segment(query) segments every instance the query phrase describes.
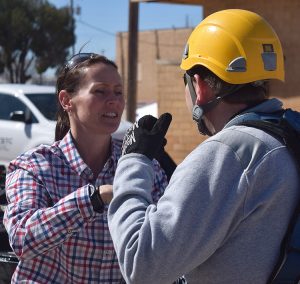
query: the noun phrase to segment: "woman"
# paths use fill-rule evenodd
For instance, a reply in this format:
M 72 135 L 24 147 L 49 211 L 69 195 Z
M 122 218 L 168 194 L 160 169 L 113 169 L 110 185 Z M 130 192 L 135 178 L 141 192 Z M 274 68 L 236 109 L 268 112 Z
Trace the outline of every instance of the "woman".
M 88 53 L 81 53 L 74 56 L 60 73 L 57 82 L 57 96 L 59 103 L 58 117 L 56 131 L 56 142 L 50 146 L 43 145 L 25 153 L 10 163 L 6 181 L 6 191 L 9 204 L 6 209 L 4 223 L 9 235 L 11 246 L 20 260 L 12 279 L 12 283 L 28 280 L 40 283 L 122 283 L 122 278 L 107 225 L 107 209 L 111 196 L 111 188 L 103 186 L 112 183 L 117 163 L 121 153 L 121 141 L 113 140 L 111 135 L 119 126 L 125 103 L 122 88 L 122 82 L 115 63 L 102 56 Z M 155 176 L 152 195 L 156 202 L 162 194 L 167 184 L 166 174 L 154 160 Z

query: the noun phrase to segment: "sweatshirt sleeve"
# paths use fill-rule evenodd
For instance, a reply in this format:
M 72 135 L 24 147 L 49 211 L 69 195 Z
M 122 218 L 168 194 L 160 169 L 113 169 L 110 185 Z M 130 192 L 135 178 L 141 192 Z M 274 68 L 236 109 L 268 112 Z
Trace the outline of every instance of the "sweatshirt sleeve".
M 24 259 L 30 259 L 49 250 L 57 247 L 65 241 L 77 231 L 82 229 L 86 222 L 92 221 L 94 214 L 90 200 L 87 185 L 79 188 L 54 204 L 49 204 L 50 200 L 45 186 L 33 172 L 19 168 L 16 168 L 13 172 L 9 173 L 6 179 L 6 191 L 8 202 L 5 213 L 4 220 L 4 224 L 9 235 L 10 244 L 18 257 Z
M 247 180 L 244 175 L 242 167 L 238 157 L 230 148 L 217 142 L 203 143 L 177 167 L 164 194 L 155 206 L 152 202 L 150 192 L 153 176 L 153 170 L 151 162 L 147 157 L 139 154 L 129 154 L 122 157 L 119 161 L 113 187 L 114 197 L 110 205 L 108 213 L 109 226 L 123 275 L 128 283 L 171 283 L 180 276 L 190 271 L 209 258 L 227 237 L 234 228 L 243 217 L 243 206 L 247 188 Z M 233 174 L 223 174 L 223 168 L 230 168 Z M 240 192 L 238 188 L 244 188 Z

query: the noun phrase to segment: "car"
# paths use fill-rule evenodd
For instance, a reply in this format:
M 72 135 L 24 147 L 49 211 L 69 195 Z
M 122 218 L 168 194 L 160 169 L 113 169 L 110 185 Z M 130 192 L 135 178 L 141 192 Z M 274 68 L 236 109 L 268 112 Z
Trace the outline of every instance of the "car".
M 3 224 L 3 216 L 6 202 L 5 189 L 5 182 L 6 170 L 9 162 L 23 152 L 42 143 L 50 144 L 54 141 L 55 119 L 56 105 L 55 88 L 52 86 L 43 86 L 19 84 L 0 84 L 0 236 L 1 240 L 0 249 L 0 283 L 6 283 L 15 267 L 17 260 L 10 248 L 8 241 L 8 237 Z
M 27 84 L 0 84 L 0 241 L 0 283 L 10 283 L 10 278 L 18 261 L 11 249 L 8 242 L 8 237 L 2 222 L 6 202 L 5 193 L 5 182 L 6 170 L 9 162 L 22 153 L 41 144 L 51 144 L 54 142 L 56 119 L 57 104 L 56 91 L 54 86 L 47 86 Z M 122 120 L 119 127 L 112 136 L 117 139 L 122 140 L 126 130 L 133 124 L 125 120 Z
M 43 143 L 48 144 L 52 144 L 54 140 L 55 122 L 56 108 L 57 110 L 55 91 L 55 87 L 51 86 L 46 86 L 22 84 L 0 84 L 0 165 L 7 166 L 9 162 L 20 154 L 30 149 Z

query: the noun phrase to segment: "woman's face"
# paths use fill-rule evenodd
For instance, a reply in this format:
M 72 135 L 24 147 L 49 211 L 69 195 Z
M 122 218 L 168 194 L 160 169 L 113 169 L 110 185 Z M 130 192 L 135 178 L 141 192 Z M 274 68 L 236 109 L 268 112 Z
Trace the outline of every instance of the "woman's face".
M 110 65 L 102 63 L 97 63 L 93 65 L 85 68 L 85 75 L 77 92 L 70 100 L 71 110 L 70 117 L 71 129 L 77 133 L 81 132 L 86 134 L 93 133 L 91 134 L 97 133 L 107 135 L 116 131 L 120 123 L 121 117 L 124 109 L 125 103 L 123 92 L 123 87 L 121 78 L 116 68 Z

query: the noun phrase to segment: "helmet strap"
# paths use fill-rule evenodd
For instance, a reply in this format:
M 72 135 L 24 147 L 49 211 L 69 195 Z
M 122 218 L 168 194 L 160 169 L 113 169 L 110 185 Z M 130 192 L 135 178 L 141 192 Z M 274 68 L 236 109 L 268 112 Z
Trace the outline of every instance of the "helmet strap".
M 193 120 L 197 122 L 198 129 L 201 134 L 205 135 L 212 136 L 212 134 L 207 127 L 203 119 L 204 114 L 215 107 L 223 98 L 231 94 L 232 94 L 240 89 L 244 86 L 243 84 L 239 85 L 232 85 L 232 87 L 227 90 L 222 96 L 218 96 L 212 100 L 207 103 L 200 106 L 196 104 L 196 98 L 197 98 L 194 86 L 192 82 L 192 77 L 187 73 L 185 73 L 185 75 L 189 89 L 189 90 L 193 105 L 192 116 Z
M 185 74 L 191 97 L 193 105 L 192 116 L 193 120 L 197 122 L 198 129 L 201 134 L 204 135 L 212 136 L 212 134 L 206 126 L 205 121 L 204 123 L 203 117 L 204 113 L 211 109 L 217 104 L 218 104 L 221 98 L 222 97 L 218 97 L 204 105 L 200 106 L 196 104 L 196 94 L 192 81 L 192 77 L 187 73 Z

